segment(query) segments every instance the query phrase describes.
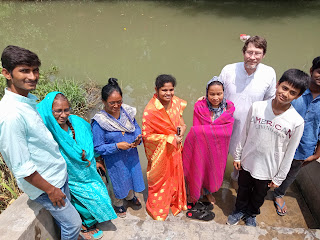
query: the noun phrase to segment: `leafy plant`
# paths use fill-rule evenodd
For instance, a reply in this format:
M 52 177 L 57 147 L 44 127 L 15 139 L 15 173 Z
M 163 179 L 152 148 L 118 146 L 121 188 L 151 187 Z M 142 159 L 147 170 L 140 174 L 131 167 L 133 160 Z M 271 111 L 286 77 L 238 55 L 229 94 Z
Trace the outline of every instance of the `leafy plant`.
M 18 187 L 14 177 L 10 170 L 8 168 L 1 155 L 0 156 L 0 213 L 5 210 L 8 205 L 15 199 L 22 194 L 22 192 Z

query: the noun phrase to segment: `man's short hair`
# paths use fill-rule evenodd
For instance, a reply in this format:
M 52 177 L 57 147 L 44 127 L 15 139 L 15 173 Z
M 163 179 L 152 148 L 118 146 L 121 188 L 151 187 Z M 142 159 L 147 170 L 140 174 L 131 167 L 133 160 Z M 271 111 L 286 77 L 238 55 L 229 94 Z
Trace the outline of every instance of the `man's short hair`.
M 32 66 L 36 66 L 40 67 L 41 66 L 41 62 L 37 55 L 34 53 L 26 49 L 17 46 L 9 45 L 3 50 L 1 58 L 2 65 L 10 74 L 17 66 L 21 65 Z
M 316 69 L 320 68 L 320 56 L 319 56 L 315 58 L 314 57 L 312 64 L 311 70 L 312 72 Z
M 295 88 L 300 89 L 300 95 L 304 93 L 305 90 L 309 88 L 309 85 L 311 80 L 310 76 L 306 73 L 298 69 L 290 69 L 286 71 L 285 71 L 278 82 L 279 86 L 282 82 L 287 82 Z
M 265 55 L 267 50 L 267 42 L 263 37 L 257 36 L 253 36 L 251 37 L 247 40 L 246 41 L 242 49 L 243 53 L 245 53 L 249 44 L 250 43 L 251 43 L 257 48 L 263 49 L 263 55 Z

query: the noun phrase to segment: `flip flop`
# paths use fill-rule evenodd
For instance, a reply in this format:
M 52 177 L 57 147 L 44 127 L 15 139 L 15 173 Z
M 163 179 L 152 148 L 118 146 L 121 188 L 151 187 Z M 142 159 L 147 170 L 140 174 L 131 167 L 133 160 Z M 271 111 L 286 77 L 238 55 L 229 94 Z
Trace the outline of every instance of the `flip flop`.
M 189 210 L 191 211 L 187 211 L 186 216 L 189 218 L 196 219 L 204 221 L 210 221 L 214 219 L 215 215 L 213 212 L 206 210 Z
M 93 236 L 91 235 L 93 234 L 91 234 L 85 230 L 81 230 L 79 234 L 81 240 L 94 240 Z M 88 237 L 84 235 L 87 233 L 88 234 L 90 238 L 86 238 Z
M 206 206 L 207 210 L 213 210 L 214 208 L 214 204 L 213 204 L 210 202 L 200 202 L 202 203 Z
M 119 206 L 121 207 L 114 206 L 115 212 L 116 212 L 118 217 L 123 218 L 127 217 L 126 216 L 126 208 L 123 206 Z
M 99 231 L 93 234 L 92 235 L 94 239 L 101 239 L 103 236 L 103 232 L 104 231 L 100 230 Z
M 199 201 L 195 203 L 187 203 L 187 206 L 188 210 L 213 210 L 214 206 L 209 202 L 201 202 Z
M 130 202 L 134 205 L 137 206 L 141 206 L 141 203 L 139 199 L 135 196 L 130 200 L 127 201 Z
M 192 210 L 194 208 L 195 204 L 196 203 L 191 202 L 187 202 L 187 208 L 188 210 Z
M 284 213 L 279 211 L 277 207 L 277 206 L 282 210 L 283 209 L 285 205 L 285 200 L 282 206 L 280 206 L 280 204 L 278 202 L 274 201 L 274 206 L 275 204 L 276 211 L 279 216 L 284 216 L 288 213 L 286 212 Z
M 86 229 L 90 232 L 90 234 L 92 235 L 93 239 L 99 239 L 103 237 L 103 231 L 97 228 L 96 224 L 94 224 L 94 225 Z M 91 232 L 93 231 L 97 230 L 96 231 L 98 232 L 92 233 Z

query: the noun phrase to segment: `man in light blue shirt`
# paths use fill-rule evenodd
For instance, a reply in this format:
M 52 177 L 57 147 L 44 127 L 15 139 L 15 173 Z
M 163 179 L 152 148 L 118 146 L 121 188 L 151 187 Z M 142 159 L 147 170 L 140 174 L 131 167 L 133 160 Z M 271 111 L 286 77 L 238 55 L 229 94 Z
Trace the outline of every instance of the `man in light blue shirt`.
M 274 189 L 274 200 L 277 213 L 281 216 L 287 215 L 287 207 L 283 198 L 286 192 L 286 191 L 293 182 L 298 174 L 302 166 L 316 160 L 320 157 L 320 124 L 320 56 L 314 59 L 312 67 L 310 69 L 311 80 L 309 88 L 302 95 L 302 96 L 292 102 L 292 104 L 298 113 L 304 118 L 305 122 L 304 132 L 297 149 L 290 169 L 286 178 L 279 187 Z
M 37 98 L 28 92 L 35 89 L 39 78 L 39 67 L 41 63 L 37 55 L 26 49 L 15 46 L 7 46 L 3 52 L 1 58 L 3 68 L 2 73 L 7 80 L 7 87 L 4 96 L 0 102 L 0 151 L 6 163 L 14 175 L 20 188 L 33 200 L 41 204 L 50 212 L 61 228 L 61 240 L 70 239 L 74 240 L 78 239 L 79 234 L 82 222 L 80 216 L 70 202 L 70 196 L 67 178 L 66 163 L 60 153 L 58 145 L 53 138 L 50 132 L 46 127 L 36 109 L 36 102 Z

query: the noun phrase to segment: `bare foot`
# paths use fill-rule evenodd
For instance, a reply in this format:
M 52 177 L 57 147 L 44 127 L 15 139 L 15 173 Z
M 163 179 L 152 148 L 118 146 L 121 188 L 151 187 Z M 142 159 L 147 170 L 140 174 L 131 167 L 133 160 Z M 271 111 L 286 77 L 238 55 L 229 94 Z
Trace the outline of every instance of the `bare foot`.
M 210 194 L 206 195 L 207 198 L 209 202 L 210 202 L 214 205 L 216 201 L 214 197 L 213 198 L 212 194 Z
M 285 202 L 283 198 L 276 198 L 273 200 L 279 204 L 276 204 L 276 207 L 278 211 L 279 212 L 283 214 L 286 214 L 287 210 L 287 208 L 286 204 L 284 204 Z
M 99 232 L 99 229 L 98 228 L 94 228 L 90 230 L 89 233 L 93 234 L 92 235 Z

